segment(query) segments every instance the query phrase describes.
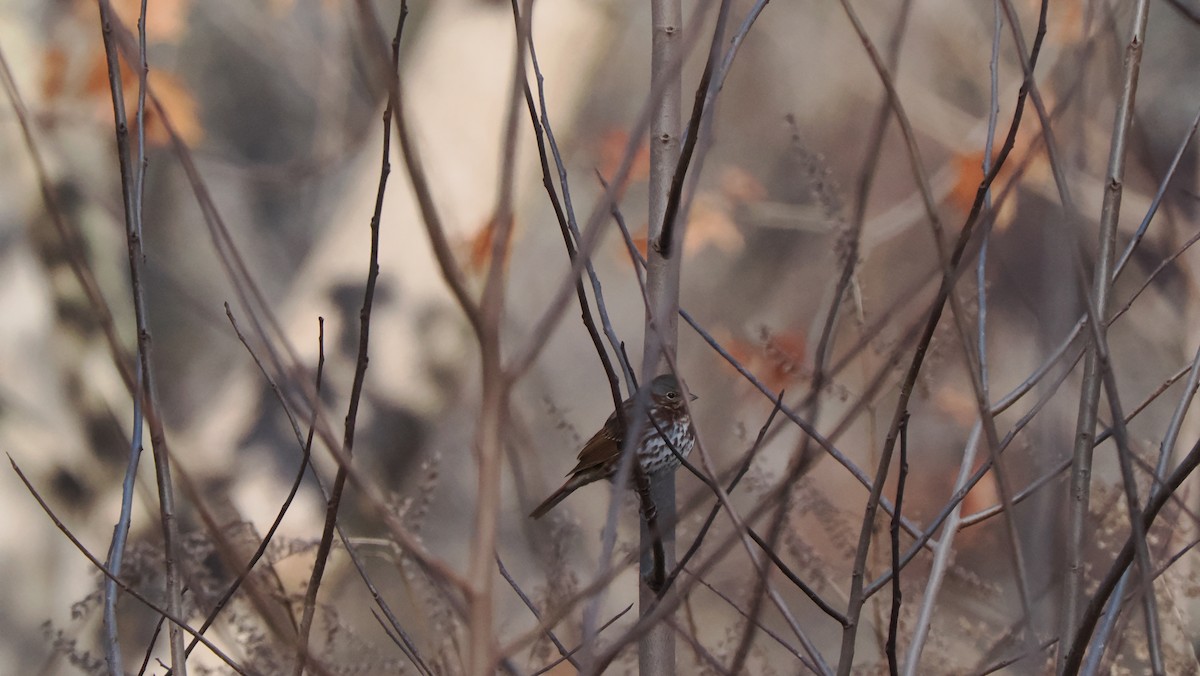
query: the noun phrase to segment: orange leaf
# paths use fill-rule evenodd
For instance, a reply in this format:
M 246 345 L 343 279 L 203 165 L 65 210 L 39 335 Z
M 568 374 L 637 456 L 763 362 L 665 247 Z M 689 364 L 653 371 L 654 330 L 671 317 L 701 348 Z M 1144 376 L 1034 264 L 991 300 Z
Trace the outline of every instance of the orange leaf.
M 495 230 L 495 223 L 490 218 L 487 223 L 478 229 L 475 234 L 469 238 L 467 248 L 468 252 L 466 266 L 468 271 L 477 274 L 481 274 L 485 271 L 491 255 Z
M 161 70 L 151 71 L 148 78 L 150 86 L 156 94 L 174 128 L 185 144 L 193 146 L 203 138 L 203 129 L 200 122 L 197 104 L 184 84 L 177 76 Z M 148 105 L 146 117 L 147 142 L 165 144 L 170 140 L 164 121 L 159 115 L 157 109 Z M 132 105 L 136 106 L 136 89 L 133 90 Z M 126 93 L 128 107 L 131 95 L 127 88 Z
M 776 391 L 797 381 L 803 373 L 804 360 L 806 351 L 806 334 L 800 330 L 778 332 L 767 336 L 764 351 L 770 367 L 769 378 L 772 382 L 771 388 Z
M 648 225 L 643 225 L 639 234 L 632 235 L 631 238 L 635 247 L 641 254 L 643 258 L 648 257 L 649 238 L 648 237 Z
M 961 390 L 952 386 L 946 385 L 939 388 L 933 397 L 934 403 L 960 425 L 970 425 L 975 421 L 978 415 L 978 407 L 973 397 L 969 396 Z
M 806 352 L 806 334 L 799 330 L 793 330 L 771 333 L 764 329 L 760 341 L 752 341 L 732 336 L 722 341 L 722 345 L 734 358 L 772 390 L 777 391 L 795 384 L 804 374 L 804 360 Z
M 191 0 L 155 0 L 148 4 L 146 19 L 147 42 L 172 42 L 178 40 L 182 34 L 188 15 L 188 6 Z M 141 0 L 112 0 L 113 8 L 126 27 L 136 35 L 140 10 Z
M 171 124 L 185 145 L 193 146 L 203 138 L 203 129 L 200 122 L 197 104 L 184 83 L 176 75 L 163 70 L 151 69 L 147 77 L 148 87 L 161 104 Z M 102 118 L 111 121 L 110 87 L 107 64 L 102 50 L 98 50 L 85 80 L 83 90 L 85 94 L 100 99 L 100 114 Z M 136 109 L 139 83 L 137 75 L 122 57 L 119 62 L 127 118 L 131 133 L 136 133 Z M 171 142 L 166 123 L 147 94 L 145 114 L 147 144 L 154 146 L 162 146 Z
M 699 195 L 692 206 L 683 246 L 684 256 L 692 256 L 711 246 L 727 253 L 738 252 L 744 245 L 744 238 L 737 226 L 720 201 L 712 199 L 705 195 Z M 648 250 L 648 226 L 644 224 L 630 235 L 636 248 L 645 258 Z M 622 259 L 629 260 L 624 246 L 617 253 Z
M 968 213 L 974 202 L 983 175 L 982 170 L 983 150 L 955 155 L 952 159 L 955 171 L 955 181 L 948 197 L 949 203 L 964 213 Z
M 270 12 L 274 17 L 279 18 L 290 14 L 295 6 L 295 0 L 268 0 L 267 4 Z M 324 2 L 323 7 L 328 9 L 328 4 Z
M 989 472 L 983 476 L 979 482 L 971 488 L 962 501 L 962 510 L 965 516 L 994 506 L 1001 503 L 1000 493 L 993 473 Z
M 600 138 L 598 150 L 599 159 L 598 168 L 602 176 L 610 180 L 617 172 L 625 155 L 629 139 L 628 131 L 615 129 L 607 132 Z M 628 177 L 628 181 L 638 181 L 645 180 L 649 174 L 649 145 L 644 139 L 635 152 Z
M 85 95 L 94 96 L 107 96 L 109 91 L 109 83 L 108 72 L 104 54 L 102 49 L 97 49 L 92 55 L 90 67 L 84 80 L 82 90 Z M 126 74 L 130 72 L 121 59 L 122 70 L 122 80 L 126 79 Z
M 744 238 L 726 209 L 721 203 L 702 193 L 696 199 L 692 206 L 684 246 L 684 255 L 693 255 L 711 245 L 727 253 L 734 253 L 741 250 L 744 245 Z
M 767 190 L 758 179 L 745 169 L 735 166 L 729 166 L 723 170 L 719 179 L 721 190 L 725 197 L 735 204 L 740 203 L 761 201 L 767 198 Z
M 42 95 L 45 101 L 52 102 L 60 96 L 65 88 L 66 76 L 68 61 L 66 53 L 59 47 L 50 47 L 43 56 L 43 66 Z
M 498 221 L 489 218 L 487 222 L 481 227 L 465 242 L 466 254 L 466 267 L 468 272 L 475 274 L 481 274 L 485 272 L 492 258 Z M 511 246 L 508 246 L 504 253 L 504 263 L 507 264 Z
M 730 337 L 720 342 L 726 350 L 735 360 L 748 368 L 758 353 L 758 346 L 755 345 L 743 339 Z

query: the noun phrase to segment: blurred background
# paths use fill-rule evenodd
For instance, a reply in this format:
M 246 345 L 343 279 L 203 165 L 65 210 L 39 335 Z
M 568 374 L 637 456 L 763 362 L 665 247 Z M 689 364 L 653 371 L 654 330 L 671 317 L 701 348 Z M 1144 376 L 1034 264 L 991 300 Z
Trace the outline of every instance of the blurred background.
M 219 520 L 225 538 L 253 546 L 275 517 L 302 460 L 291 423 L 225 312 L 247 329 L 270 309 L 300 381 L 311 382 L 318 357 L 318 316 L 325 320 L 321 413 L 339 430 L 353 375 L 388 85 L 355 3 L 324 0 L 150 0 L 147 22 L 149 82 L 162 106 L 146 114 L 145 283 L 161 407 L 175 461 Z M 811 421 L 866 475 L 873 477 L 910 355 L 939 283 L 938 247 L 911 158 L 874 66 L 840 3 L 771 2 L 746 36 L 719 97 L 689 189 L 681 304 L 719 345 Z M 103 559 L 117 517 L 134 413 L 97 312 L 71 268 L 77 256 L 89 264 L 126 351 L 136 339 L 111 101 L 97 6 L 92 0 L 0 0 L 0 49 L 12 78 L 0 124 L 0 445 L 83 544 Z M 1093 255 L 1133 4 L 1108 0 L 1053 1 L 1037 75 L 1073 212 L 1065 212 L 1036 112 L 1029 106 L 956 292 L 966 327 L 984 326 L 989 395 L 999 401 L 1054 356 L 1084 313 L 1073 256 Z M 478 345 L 438 271 L 396 142 L 382 219 L 379 286 L 354 460 L 431 552 L 465 571 L 475 512 L 474 436 L 480 397 Z M 406 114 L 457 261 L 476 293 L 487 268 L 515 50 L 512 6 L 492 0 L 412 0 L 399 52 Z M 1008 129 L 1024 72 L 1010 31 L 992 2 L 879 0 L 854 6 L 891 73 L 946 242 L 954 242 L 982 180 L 991 109 L 998 107 L 996 148 Z M 560 607 L 595 574 L 610 491 L 604 483 L 582 489 L 541 522 L 525 516 L 573 465 L 578 448 L 612 411 L 602 366 L 572 304 L 513 394 L 506 446 L 499 554 L 520 585 L 544 610 Z M 608 0 L 534 2 L 533 38 L 575 213 L 584 224 L 631 142 L 637 150 L 620 209 L 636 243 L 646 246 L 648 152 L 637 121 L 648 100 L 649 3 Z M 1199 150 L 1186 145 L 1156 216 L 1114 286 L 1109 346 L 1134 449 L 1152 468 L 1200 338 L 1198 256 L 1189 250 L 1200 213 Z M 47 518 L 13 471 L 0 474 L 0 661 L 17 673 L 101 672 L 99 575 Z M 1005 477 L 1015 493 L 1037 483 L 1013 513 L 1042 635 L 1055 635 L 1065 553 L 1067 474 L 1080 398 L 1079 340 L 1020 401 L 996 417 L 1000 438 L 1033 413 L 1004 454 Z M 928 553 L 904 570 L 900 654 L 908 650 L 923 598 L 935 609 L 918 673 L 974 673 L 1021 650 L 1019 605 L 1002 517 L 959 532 L 942 589 L 930 597 Z M 791 459 L 804 448 L 804 474 L 791 488 L 777 554 L 836 608 L 844 608 L 868 489 L 791 424 L 777 421 L 733 502 L 748 509 L 782 479 Z M 1152 2 L 1121 201 L 1118 251 L 1131 240 L 1200 109 L 1200 3 Z M 911 404 L 905 516 L 923 528 L 949 500 L 962 464 L 973 471 L 988 458 L 985 447 L 963 460 L 978 415 L 962 343 L 947 310 Z M 516 234 L 508 266 L 503 353 L 523 346 L 570 266 L 542 180 L 534 134 L 522 109 L 516 167 Z M 341 521 L 438 674 L 463 671 L 463 625 L 423 573 L 386 540 L 387 533 L 352 487 Z M 772 402 L 682 322 L 679 359 L 703 444 L 720 472 L 737 464 L 772 410 Z M 368 593 L 344 552 L 335 548 L 321 596 L 316 653 L 358 674 L 412 668 L 370 616 Z M 745 551 L 735 547 L 704 572 L 676 620 L 716 660 L 728 663 L 744 630 L 754 588 Z M 324 502 L 310 474 L 267 553 L 282 608 L 298 609 L 324 520 Z M 593 258 L 614 330 L 640 364 L 644 311 L 630 255 L 611 222 Z M 1097 446 L 1087 584 L 1102 576 L 1128 530 L 1114 445 Z M 1196 565 L 1184 555 L 1157 584 L 1169 673 L 1194 673 Z M 180 508 L 189 617 L 198 623 L 232 576 L 188 497 Z M 150 455 L 140 468 L 127 572 L 134 585 L 161 599 L 161 535 Z M 212 637 L 258 671 L 274 673 L 291 653 L 263 630 L 246 600 L 237 598 Z M 788 624 L 769 603 L 754 639 L 746 669 L 753 674 L 801 670 Z M 821 652 L 834 663 L 842 629 L 777 572 L 770 578 Z M 889 591 L 866 603 L 855 661 L 863 673 L 883 672 Z M 682 72 L 686 115 L 709 45 L 716 3 L 685 3 L 685 28 L 698 34 Z M 1150 534 L 1161 565 L 1196 535 L 1193 489 L 1185 483 L 1168 523 Z M 120 620 L 128 670 L 137 669 L 158 618 L 123 597 Z M 1106 660 L 1137 672 L 1146 660 L 1138 603 L 1131 603 Z M 713 499 L 701 482 L 680 472 L 681 548 L 692 542 Z M 499 582 L 496 609 L 501 644 L 537 627 L 520 598 Z M 636 599 L 636 574 L 628 570 L 609 587 L 600 611 L 606 620 Z M 834 308 L 828 365 L 836 367 L 808 407 L 820 338 Z M 636 500 L 622 493 L 618 551 L 636 547 Z M 991 473 L 962 501 L 964 517 L 1000 501 Z M 889 569 L 886 516 L 878 519 L 867 580 Z M 557 656 L 544 639 L 511 657 L 531 673 Z M 1033 41 L 1040 2 L 1012 0 L 1027 45 Z M 392 1 L 374 3 L 375 31 L 391 33 L 401 8 Z M 683 641 L 678 660 L 683 673 L 718 672 Z M 582 636 L 577 606 L 556 629 L 570 646 Z M 136 30 L 137 1 L 112 0 L 126 31 Z M 710 556 L 733 529 L 720 518 L 700 551 Z M 312 460 L 327 482 L 337 466 L 319 443 Z M 1175 453 L 1187 453 L 1200 427 L 1186 418 Z M 123 64 L 126 105 L 136 103 L 136 71 Z M 849 292 L 837 298 L 840 271 L 857 257 Z M 754 3 L 732 2 L 730 36 Z M 1009 669 L 1038 674 L 1050 664 L 1037 656 Z M 263 303 L 249 306 L 238 288 L 251 280 Z M 975 273 L 981 236 L 989 242 L 980 277 Z M 612 671 L 636 669 L 631 650 Z M 65 244 L 54 211 L 78 241 Z M 601 636 L 629 628 L 632 612 Z

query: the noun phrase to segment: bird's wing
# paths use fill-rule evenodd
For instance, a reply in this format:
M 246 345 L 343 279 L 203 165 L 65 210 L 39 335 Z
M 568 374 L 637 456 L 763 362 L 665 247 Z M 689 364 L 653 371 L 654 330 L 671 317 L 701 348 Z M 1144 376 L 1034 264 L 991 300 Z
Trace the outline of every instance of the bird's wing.
M 576 474 L 582 471 L 595 468 L 615 459 L 620 454 L 620 424 L 615 413 L 608 418 L 603 427 L 585 443 L 578 455 L 578 463 L 568 474 Z

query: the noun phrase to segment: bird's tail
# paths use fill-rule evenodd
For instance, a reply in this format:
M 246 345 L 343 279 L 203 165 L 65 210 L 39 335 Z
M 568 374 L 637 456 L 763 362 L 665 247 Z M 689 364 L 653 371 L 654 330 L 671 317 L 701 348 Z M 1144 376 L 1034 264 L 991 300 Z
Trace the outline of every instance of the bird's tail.
M 576 477 L 572 477 L 531 512 L 530 517 L 534 519 L 539 519 L 563 500 L 582 484 L 576 481 Z

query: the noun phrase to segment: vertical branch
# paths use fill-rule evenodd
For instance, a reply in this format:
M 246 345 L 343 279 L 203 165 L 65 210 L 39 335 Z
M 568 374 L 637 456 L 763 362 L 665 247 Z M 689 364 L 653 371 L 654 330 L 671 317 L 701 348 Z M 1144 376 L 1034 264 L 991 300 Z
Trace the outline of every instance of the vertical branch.
M 882 146 L 892 115 L 890 102 L 891 97 L 885 94 L 879 108 L 866 145 L 867 151 L 858 180 L 857 193 L 853 216 L 848 232 L 844 236 L 846 249 L 845 258 L 817 344 L 814 356 L 814 367 L 811 391 L 816 395 L 823 391 L 825 382 L 829 375 L 828 364 L 844 297 L 849 289 L 859 262 L 862 232 L 878 166 L 882 157 Z M 912 0 L 905 0 L 897 13 L 897 19 L 887 49 L 886 64 L 889 71 L 895 71 L 898 65 L 899 52 L 907 26 L 912 4 Z M 807 417 L 815 423 L 818 418 L 820 400 L 818 396 L 812 396 Z M 805 435 L 803 442 L 806 451 L 811 438 Z
M 142 403 L 142 371 L 139 363 L 132 393 L 134 405 L 130 452 L 122 487 L 122 498 L 119 518 L 114 530 L 106 563 L 115 575 L 119 575 L 122 568 L 124 551 L 132 518 L 132 502 L 137 473 L 143 447 L 143 435 L 144 417 Z M 146 0 L 142 0 L 138 24 L 140 67 L 138 105 L 136 113 L 138 134 L 136 179 L 134 200 L 137 208 L 137 220 L 140 229 L 142 207 L 144 203 L 145 153 L 145 135 L 144 128 L 146 69 L 145 30 Z M 114 580 L 106 579 L 104 587 L 104 621 L 106 659 L 110 673 L 115 675 L 123 673 L 123 664 L 118 636 L 116 607 L 118 592 Z
M 501 494 L 502 439 L 510 382 L 501 360 L 500 330 L 504 306 L 505 273 L 514 220 L 513 199 L 518 125 L 522 97 L 527 87 L 526 52 L 532 17 L 532 0 L 522 0 L 516 23 L 513 75 L 506 115 L 496 204 L 489 227 L 493 228 L 491 259 L 480 303 L 482 322 L 480 337 L 482 377 L 482 401 L 476 436 L 477 485 L 473 535 L 468 567 L 472 587 L 468 596 L 469 643 L 467 673 L 478 676 L 494 673 L 495 657 L 493 619 L 494 558 L 496 551 Z
M 567 175 L 551 129 L 544 96 L 543 80 L 537 60 L 535 46 L 531 32 L 527 36 L 533 74 L 537 81 L 541 111 L 540 119 L 529 82 L 523 82 L 524 94 L 534 133 L 542 172 L 542 182 L 557 219 L 569 260 L 574 265 L 577 258 L 576 242 L 579 234 L 572 205 L 570 201 Z M 609 383 L 615 410 L 623 419 L 621 393 L 618 375 L 609 356 L 592 315 L 582 277 L 575 279 L 576 294 L 580 305 L 582 322 L 591 339 Z M 614 350 L 618 350 L 620 344 L 607 314 L 599 280 L 592 263 L 585 260 L 585 268 L 591 282 L 601 322 Z M 616 353 L 631 396 L 635 389 L 631 368 L 621 353 Z M 547 143 L 554 156 L 563 195 L 560 201 L 551 176 Z M 517 0 L 512 0 L 512 7 L 519 36 L 521 16 Z
M 651 90 L 662 92 L 651 117 L 650 130 L 649 227 L 648 240 L 657 242 L 663 229 L 664 219 L 680 149 L 681 111 L 681 90 L 678 68 L 672 66 L 680 61 L 682 13 L 680 0 L 653 0 L 652 8 Z M 652 305 L 648 310 L 644 347 L 643 381 L 648 382 L 653 373 L 670 358 L 674 357 L 676 346 L 680 266 L 668 253 L 651 246 L 647 262 L 647 289 Z
M 632 463 L 633 482 L 638 496 L 643 526 L 647 534 L 651 547 L 649 554 L 642 553 L 643 563 L 646 556 L 650 557 L 650 570 L 642 569 L 642 582 L 660 599 L 665 592 L 667 575 L 666 568 L 666 554 L 659 523 L 656 502 L 652 493 L 652 484 L 650 479 L 637 462 Z
M 1135 535 L 1131 532 L 1119 554 L 1091 597 L 1086 608 L 1080 615 L 1079 628 L 1071 635 L 1062 637 L 1060 651 L 1066 651 L 1066 657 L 1058 673 L 1073 674 L 1079 672 L 1084 652 L 1105 606 L 1118 584 L 1120 579 L 1134 560 Z M 1187 455 L 1152 493 L 1146 506 L 1138 515 L 1143 531 L 1148 531 L 1161 510 L 1179 487 L 1200 465 L 1200 441 L 1196 441 Z M 1147 576 L 1152 576 L 1154 571 L 1148 571 Z
M 978 187 L 970 210 L 945 267 L 942 281 L 912 358 L 900 387 L 899 401 L 882 450 L 877 472 L 868 499 L 852 572 L 847 617 L 848 623 L 843 632 L 838 670 L 839 676 L 847 676 L 852 668 L 858 625 L 864 600 L 863 588 L 866 558 L 869 551 L 871 530 L 881 500 L 881 493 L 896 442 L 899 423 L 911 397 L 934 334 L 960 271 L 959 267 L 979 220 L 985 198 L 993 182 L 1012 152 L 1024 113 L 1026 100 L 1033 88 L 1033 76 L 1045 35 L 1047 0 L 1043 0 L 1039 20 L 1038 32 L 1027 59 L 1022 55 L 1023 63 L 1027 63 L 1026 76 L 1018 95 L 1013 117 L 1006 137 L 995 162 Z
M 534 127 L 538 134 L 539 153 L 545 166 L 547 160 L 543 146 L 547 144 L 553 156 L 562 193 L 562 205 L 565 209 L 565 222 L 573 240 L 577 244 L 583 241 L 574 210 L 567 173 L 550 120 L 545 96 L 544 79 L 541 72 L 534 41 L 530 33 L 529 40 L 530 62 L 537 85 L 540 114 L 540 126 L 534 119 Z M 605 334 L 619 362 L 626 381 L 627 391 L 632 395 L 637 387 L 632 367 L 622 348 L 623 343 L 618 338 L 609 318 L 599 278 L 590 259 L 585 261 L 585 267 L 595 296 L 597 312 L 601 320 Z M 551 183 L 547 188 L 553 204 L 558 205 Z M 619 395 L 614 397 L 615 408 L 619 410 L 622 399 Z M 575 248 L 573 243 L 568 248 L 569 253 Z M 545 142 L 539 129 L 544 129 Z M 590 311 L 585 310 L 585 316 L 590 316 Z M 543 166 L 543 171 L 547 172 L 547 167 Z M 560 207 L 555 206 L 556 213 Z
M 383 115 L 384 138 L 382 143 L 380 177 L 374 209 L 370 224 L 370 244 L 369 263 L 360 318 L 358 353 L 345 424 L 338 470 L 328 500 L 324 528 L 306 593 L 297 646 L 297 657 L 295 673 L 299 676 L 304 671 L 309 655 L 308 642 L 316 606 L 316 599 L 331 548 L 341 500 L 349 472 L 349 466 L 352 456 L 358 409 L 367 371 L 371 313 L 379 269 L 378 258 L 381 212 L 391 169 L 390 160 L 393 98 L 389 96 Z M 407 4 L 403 0 L 392 45 L 392 78 L 398 65 L 399 45 L 407 12 Z
M 1070 476 L 1067 562 L 1062 602 L 1063 612 L 1059 635 L 1066 637 L 1076 634 L 1083 592 L 1083 544 L 1088 536 L 1086 520 L 1089 506 L 1091 472 L 1098 404 L 1104 368 L 1099 341 L 1094 341 L 1087 347 Z M 1140 0 L 1125 55 L 1125 78 L 1115 118 L 1099 227 L 1099 247 L 1092 292 L 1097 315 L 1093 332 L 1103 339 L 1106 327 L 1104 319 L 1108 311 L 1114 260 L 1116 230 L 1120 212 L 1128 135 L 1131 123 L 1148 12 L 1148 1 Z M 1153 598 L 1148 581 L 1146 592 L 1148 636 L 1153 636 L 1156 619 L 1151 611 Z M 1145 557 L 1138 556 L 1143 579 L 1149 580 Z M 1156 673 L 1161 673 L 1161 658 L 1155 649 L 1151 655 L 1156 657 Z M 1059 648 L 1060 669 L 1066 658 L 1066 651 Z M 1138 522 L 1135 515 L 1131 513 L 1131 525 L 1136 533 Z M 1137 506 L 1130 504 L 1131 511 Z
M 958 531 L 961 512 L 961 502 L 952 508 L 936 550 L 932 568 L 927 581 L 916 626 L 912 632 L 904 670 L 905 676 L 913 676 L 917 671 L 923 646 L 929 634 L 935 602 L 947 569 L 955 537 Z M 985 175 L 990 172 L 999 110 L 999 52 L 1003 19 L 998 0 L 993 0 L 994 23 L 991 56 L 989 63 L 991 97 L 990 95 L 987 137 L 982 168 Z M 987 364 L 987 321 L 986 264 L 991 224 L 990 218 L 984 229 L 977 267 L 979 376 L 985 397 L 990 401 L 989 382 Z M 955 487 L 956 493 L 965 484 L 977 451 L 983 424 L 981 420 L 973 429 L 964 451 Z M 985 206 L 990 209 L 992 203 L 990 191 L 985 195 Z M 898 575 L 900 570 L 893 565 L 893 574 Z
M 694 97 L 693 107 L 682 147 L 676 154 L 677 158 L 668 189 L 661 225 L 655 237 L 653 248 L 665 258 L 670 258 L 676 250 L 674 233 L 679 215 L 685 179 L 701 133 L 701 123 L 711 106 L 714 93 L 710 86 L 714 71 L 721 57 L 720 47 L 730 6 L 729 0 L 724 0 L 719 9 L 709 54 Z
M 141 404 L 141 370 L 139 365 L 135 385 L 133 423 L 129 457 L 122 485 L 122 494 L 119 518 L 115 526 L 106 561 L 107 566 L 117 577 L 121 573 L 125 547 L 131 522 L 132 504 L 137 472 L 143 448 L 143 412 Z M 110 674 L 118 676 L 124 672 L 118 637 L 116 606 L 118 593 L 116 582 L 106 578 L 104 586 L 104 603 L 103 614 L 105 655 Z
M 138 124 L 137 159 L 131 158 L 128 128 L 118 51 L 113 34 L 114 13 L 108 0 L 100 0 L 99 9 L 113 108 L 124 208 L 133 301 L 136 316 L 138 360 L 142 377 L 135 387 L 135 397 L 141 396 L 150 430 L 158 491 L 161 524 L 163 533 L 166 580 L 167 609 L 172 616 L 181 617 L 181 587 L 176 558 L 178 535 L 175 520 L 175 502 L 169 463 L 169 451 L 161 418 L 157 406 L 157 394 L 150 356 L 151 341 L 143 287 L 142 194 L 145 161 L 144 122 L 146 87 L 145 15 L 146 7 L 145 0 L 141 4 L 139 20 L 139 79 L 136 117 Z M 170 646 L 173 672 L 185 676 L 186 669 L 182 629 L 173 621 L 169 627 Z
M 916 625 L 912 631 L 904 669 L 905 676 L 917 675 L 922 650 L 930 631 L 937 597 L 949 568 L 953 544 L 960 527 L 961 501 L 958 501 L 950 511 L 936 549 L 920 607 Z M 982 431 L 982 423 L 977 423 L 974 427 L 964 450 L 954 490 L 956 498 L 960 494 L 965 496 L 971 467 L 974 463 Z M 893 559 L 892 576 L 899 576 L 898 557 Z M 937 527 L 931 525 L 930 533 Z
M 900 582 L 900 521 L 903 497 L 908 471 L 908 460 L 907 437 L 909 417 L 907 411 L 900 423 L 900 463 L 896 488 L 895 509 L 890 525 L 892 580 L 892 599 L 886 646 L 886 652 L 890 675 L 898 676 L 898 665 L 896 645 L 899 617 L 902 601 Z
M 434 199 L 418 147 L 412 136 L 405 112 L 403 89 L 397 72 L 391 72 L 388 82 L 388 94 L 393 114 L 398 144 L 411 187 L 442 278 L 464 314 L 477 338 L 482 339 L 482 320 L 479 307 L 469 293 L 464 275 L 457 263 Z M 362 22 L 364 38 L 370 42 L 369 46 L 383 61 L 387 48 L 383 29 L 371 3 L 366 0 L 356 0 L 356 6 Z
M 680 149 L 681 109 L 682 92 L 679 71 L 672 66 L 681 62 L 683 16 L 681 0 L 651 0 L 651 90 L 663 92 L 655 104 L 650 123 L 649 241 L 657 241 L 662 232 L 664 217 Z M 644 342 L 642 379 L 645 383 L 676 353 L 680 270 L 680 258 L 651 246 L 648 252 L 647 283 L 652 306 L 648 309 Z M 666 675 L 675 673 L 675 635 L 667 623 L 658 623 L 648 629 L 639 641 L 639 671 L 644 676 Z M 661 473 L 649 489 L 657 513 L 665 566 L 672 569 L 675 564 L 675 480 L 672 472 Z M 653 570 L 654 535 L 643 520 L 640 534 L 642 579 Z M 639 589 L 639 613 L 644 614 L 655 604 L 657 593 L 643 582 Z
M 38 182 L 43 205 L 66 252 L 70 269 L 80 286 L 101 329 L 112 361 L 128 392 L 133 397 L 137 379 L 132 366 L 133 362 L 118 335 L 112 313 L 86 256 L 77 226 L 69 221 L 61 206 L 41 152 L 34 138 L 31 116 L 21 96 L 11 68 L 1 49 L 0 51 L 0 78 L 19 126 L 30 161 Z
M 593 208 L 577 238 L 578 256 L 563 282 L 557 285 L 555 295 L 545 306 L 545 310 L 535 324 L 525 345 L 514 351 L 507 370 L 510 378 L 515 378 L 529 368 L 546 344 L 574 291 L 573 280 L 584 272 L 585 265 L 598 245 L 602 232 L 600 226 L 605 216 L 619 201 L 627 185 L 636 152 L 643 133 L 652 123 L 669 88 L 675 92 L 667 98 L 679 101 L 678 75 L 683 57 L 695 40 L 698 30 L 690 30 L 698 25 L 710 0 L 700 3 L 688 26 L 680 27 L 677 21 L 670 28 L 671 35 L 678 38 L 678 43 L 670 52 L 672 58 L 663 59 L 659 69 L 661 77 L 652 81 L 645 105 L 630 128 L 629 136 L 618 167 L 609 179 L 609 186 Z M 662 195 L 652 199 L 665 201 L 667 188 L 660 177 Z M 651 155 L 659 151 L 657 143 L 651 142 Z M 673 147 L 678 148 L 679 139 L 677 134 L 673 142 Z M 671 318 L 671 326 L 675 325 L 675 319 Z M 651 186 L 659 185 L 651 180 Z

